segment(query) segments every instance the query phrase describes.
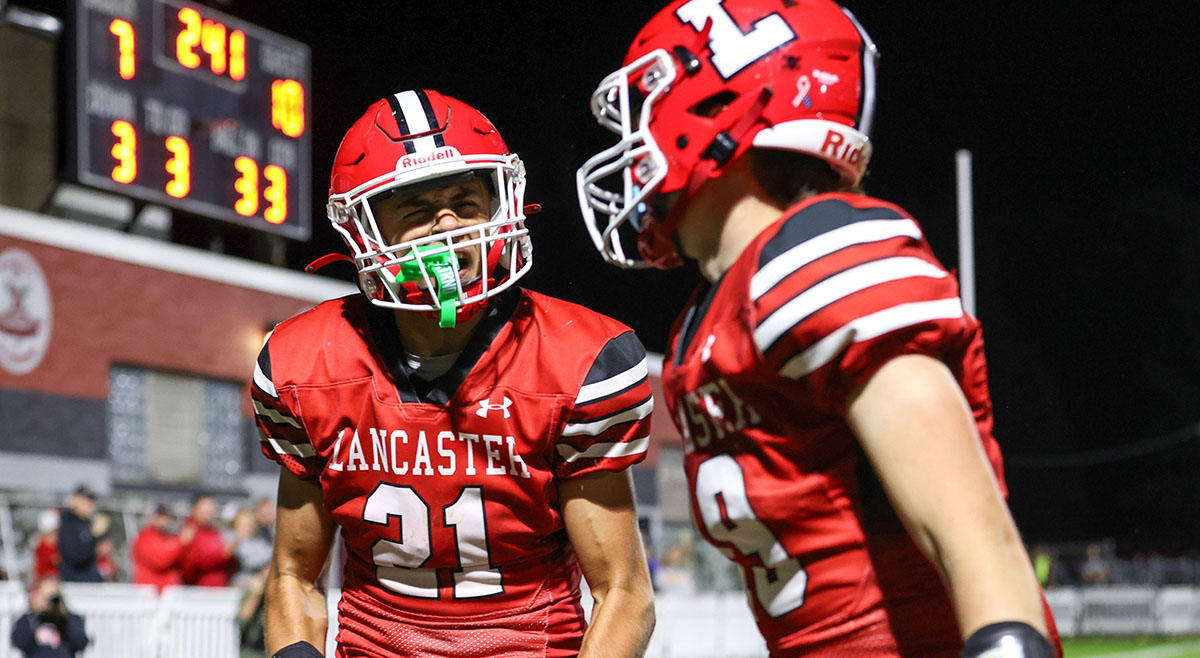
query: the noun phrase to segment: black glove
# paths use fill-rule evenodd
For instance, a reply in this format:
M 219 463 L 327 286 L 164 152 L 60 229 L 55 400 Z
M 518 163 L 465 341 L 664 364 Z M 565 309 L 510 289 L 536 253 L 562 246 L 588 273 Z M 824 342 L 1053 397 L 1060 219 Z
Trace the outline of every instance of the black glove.
M 315 647 L 311 644 L 305 641 L 300 641 L 287 646 L 275 653 L 273 658 L 323 658 L 323 654 Z
M 985 626 L 974 633 L 966 640 L 961 658 L 1054 658 L 1054 652 L 1050 643 L 1043 635 L 1030 625 L 1022 622 L 1000 622 Z

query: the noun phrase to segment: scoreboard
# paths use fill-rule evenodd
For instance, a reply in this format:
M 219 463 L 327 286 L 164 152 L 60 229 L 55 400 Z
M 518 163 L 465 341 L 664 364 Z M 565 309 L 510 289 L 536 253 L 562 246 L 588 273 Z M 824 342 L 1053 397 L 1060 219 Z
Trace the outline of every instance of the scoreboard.
M 71 0 L 68 16 L 65 127 L 65 175 L 79 183 L 298 240 L 308 239 L 311 231 L 311 58 L 308 46 L 201 5 L 179 0 Z

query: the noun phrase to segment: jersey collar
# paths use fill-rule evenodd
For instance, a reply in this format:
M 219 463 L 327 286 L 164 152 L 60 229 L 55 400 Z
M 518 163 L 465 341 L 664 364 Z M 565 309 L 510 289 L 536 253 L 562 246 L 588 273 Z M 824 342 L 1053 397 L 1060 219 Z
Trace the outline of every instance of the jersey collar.
M 374 351 L 390 376 L 402 403 L 447 404 L 503 328 L 509 321 L 521 297 L 520 289 L 515 287 L 491 299 L 484 316 L 475 329 L 462 352 L 446 373 L 430 382 L 420 379 L 408 364 L 402 340 L 396 327 L 393 310 L 366 303 L 367 327 Z

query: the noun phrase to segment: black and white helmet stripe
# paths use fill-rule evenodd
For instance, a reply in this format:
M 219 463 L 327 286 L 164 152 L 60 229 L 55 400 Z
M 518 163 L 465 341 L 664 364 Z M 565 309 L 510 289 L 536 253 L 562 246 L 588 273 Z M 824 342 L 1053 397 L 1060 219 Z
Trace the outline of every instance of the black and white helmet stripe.
M 438 127 L 437 119 L 426 93 L 422 90 L 407 90 L 387 98 L 402 135 L 417 135 L 428 132 Z M 440 133 L 404 141 L 404 146 L 407 153 L 426 153 L 445 146 L 444 140 Z
M 438 119 L 425 90 L 416 90 L 415 92 L 419 99 L 428 123 L 432 129 L 439 126 Z M 445 146 L 443 135 L 439 132 L 433 136 L 434 142 L 436 147 L 441 148 Z

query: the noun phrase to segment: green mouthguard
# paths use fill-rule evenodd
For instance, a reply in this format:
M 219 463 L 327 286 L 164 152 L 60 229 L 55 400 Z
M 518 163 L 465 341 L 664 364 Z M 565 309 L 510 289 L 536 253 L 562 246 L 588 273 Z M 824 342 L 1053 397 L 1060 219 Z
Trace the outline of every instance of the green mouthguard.
M 400 264 L 400 273 L 395 277 L 398 284 L 420 281 L 424 281 L 422 266 L 431 274 L 431 279 L 435 287 L 434 295 L 439 305 L 439 328 L 453 328 L 456 324 L 456 314 L 459 292 L 456 284 L 458 259 L 453 251 L 445 250 L 445 246 L 436 244 L 415 247 L 416 259 Z M 443 250 L 437 253 L 428 255 L 422 254 L 434 250 Z

